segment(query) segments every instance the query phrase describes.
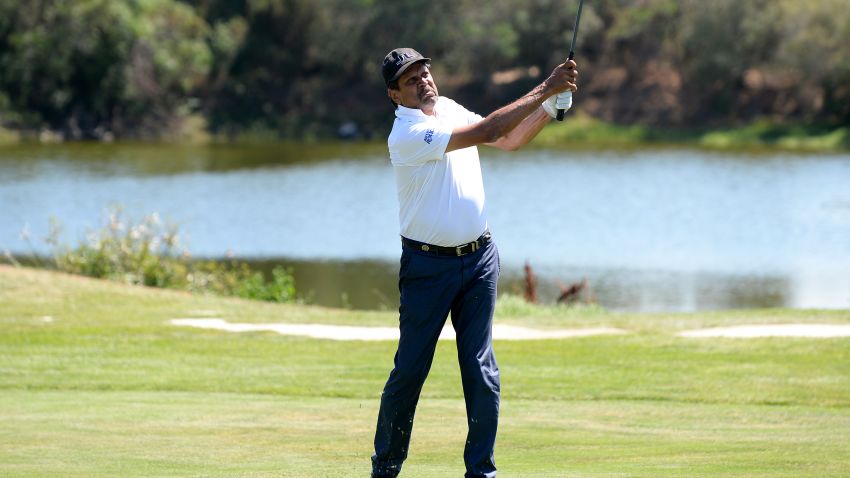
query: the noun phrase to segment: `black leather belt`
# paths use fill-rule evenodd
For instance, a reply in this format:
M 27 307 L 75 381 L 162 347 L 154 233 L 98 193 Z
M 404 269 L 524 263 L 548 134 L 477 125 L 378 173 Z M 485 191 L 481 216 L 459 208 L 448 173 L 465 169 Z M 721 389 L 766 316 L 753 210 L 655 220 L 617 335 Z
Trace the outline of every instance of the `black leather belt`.
M 474 241 L 457 246 L 452 247 L 433 245 L 409 239 L 402 236 L 401 238 L 403 247 L 405 247 L 436 255 L 451 256 L 461 256 L 475 252 L 491 241 L 491 233 L 487 229 L 479 238 Z

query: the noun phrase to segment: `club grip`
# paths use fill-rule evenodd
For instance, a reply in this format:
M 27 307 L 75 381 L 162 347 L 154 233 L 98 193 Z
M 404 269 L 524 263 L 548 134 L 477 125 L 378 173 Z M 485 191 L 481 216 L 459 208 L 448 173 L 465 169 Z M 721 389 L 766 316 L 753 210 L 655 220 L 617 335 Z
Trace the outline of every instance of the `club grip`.
M 565 110 L 561 109 L 557 109 L 556 120 L 559 121 L 563 121 L 565 114 Z M 573 60 L 574 58 L 574 51 L 571 50 L 568 57 L 568 60 Z

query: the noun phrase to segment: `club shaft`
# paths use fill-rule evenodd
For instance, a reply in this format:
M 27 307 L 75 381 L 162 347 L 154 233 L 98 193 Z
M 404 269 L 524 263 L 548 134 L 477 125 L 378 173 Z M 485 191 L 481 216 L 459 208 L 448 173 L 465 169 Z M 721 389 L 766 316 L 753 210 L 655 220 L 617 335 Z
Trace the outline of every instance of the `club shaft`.
M 571 42 L 570 50 L 568 59 L 573 61 L 574 57 L 574 52 L 577 36 L 582 10 L 584 0 L 579 0 L 579 4 L 574 27 L 573 34 Z M 557 121 L 563 121 L 564 116 L 565 112 L 563 109 L 558 109 L 556 117 Z
M 577 39 L 578 28 L 580 23 L 581 13 L 582 15 L 583 0 L 579 1 L 578 11 L 576 17 L 570 49 L 570 56 L 571 60 L 572 58 Z

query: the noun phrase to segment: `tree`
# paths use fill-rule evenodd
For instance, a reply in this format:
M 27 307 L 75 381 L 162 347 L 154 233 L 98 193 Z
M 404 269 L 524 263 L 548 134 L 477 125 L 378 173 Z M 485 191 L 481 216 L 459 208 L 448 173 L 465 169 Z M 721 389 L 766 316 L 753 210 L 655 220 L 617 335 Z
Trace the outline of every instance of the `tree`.
M 22 127 L 39 129 L 43 127 L 60 130 L 71 138 L 96 137 L 107 131 L 118 130 L 126 134 L 146 128 L 156 131 L 169 127 L 161 120 L 173 117 L 191 91 L 205 81 L 209 70 L 210 54 L 207 44 L 208 27 L 188 6 L 169 0 L 50 0 L 20 3 L 4 0 L 0 4 L 6 20 L 0 24 L 0 88 L 10 100 L 10 108 L 20 113 Z

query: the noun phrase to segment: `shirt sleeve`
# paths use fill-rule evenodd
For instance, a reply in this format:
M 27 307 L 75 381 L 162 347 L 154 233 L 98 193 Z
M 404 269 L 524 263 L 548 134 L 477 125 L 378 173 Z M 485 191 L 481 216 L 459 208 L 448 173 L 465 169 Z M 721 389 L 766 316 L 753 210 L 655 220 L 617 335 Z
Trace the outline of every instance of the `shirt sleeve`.
M 448 143 L 451 137 L 452 130 L 450 126 L 432 122 L 411 123 L 401 134 L 393 135 L 388 142 L 391 163 L 401 165 L 418 165 L 430 161 L 439 161 L 444 157 Z
M 465 108 L 461 106 L 465 112 L 466 113 L 467 123 L 469 125 L 475 124 L 483 120 L 484 118 L 480 115 L 470 111 Z
M 460 119 L 468 125 L 476 124 L 484 119 L 482 116 L 471 111 L 466 108 L 453 100 L 444 97 L 440 99 L 442 99 L 451 105 L 450 108 L 452 108 L 453 113 L 456 117 Z

